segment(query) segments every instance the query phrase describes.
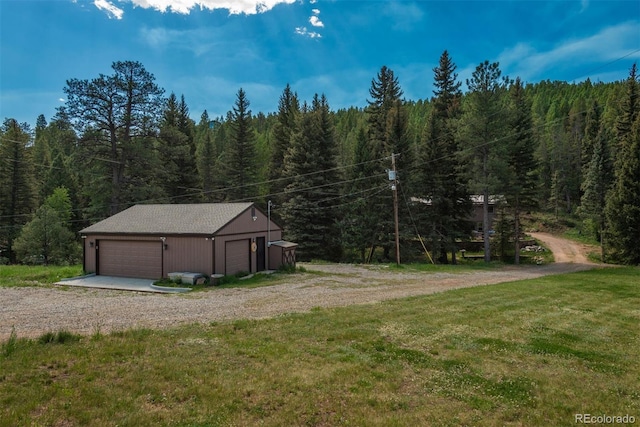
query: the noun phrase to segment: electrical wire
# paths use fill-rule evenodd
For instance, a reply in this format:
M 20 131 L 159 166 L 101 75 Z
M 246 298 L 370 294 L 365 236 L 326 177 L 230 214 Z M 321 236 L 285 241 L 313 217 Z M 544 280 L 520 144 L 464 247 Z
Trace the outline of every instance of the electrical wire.
M 163 197 L 162 200 L 176 200 L 182 198 L 207 194 L 214 194 L 227 192 L 238 189 L 262 186 L 264 185 L 294 179 L 291 177 L 282 177 L 280 178 L 237 186 L 214 189 L 207 192 L 196 190 L 193 192 L 170 197 Z M 258 198 L 265 198 L 283 194 L 289 194 L 300 191 L 308 191 L 319 188 L 335 185 L 339 185 L 356 181 L 354 180 L 346 180 L 333 183 L 324 184 L 319 186 L 286 191 L 264 195 L 258 195 L 237 200 L 238 201 L 252 200 Z M 389 156 L 379 158 L 354 164 L 344 165 L 300 175 L 298 177 L 303 177 L 340 170 L 370 163 L 379 162 L 389 159 Z M 517 133 L 504 136 L 487 142 L 464 148 L 460 151 L 470 151 L 516 137 Z M 532 127 L 531 131 L 552 125 L 571 117 L 572 115 L 585 114 L 588 110 L 573 113 L 569 113 L 566 117 L 561 117 L 554 120 L 550 123 L 546 122 L 540 125 Z M 640 50 L 638 49 L 605 64 L 593 70 L 598 70 L 632 55 Z M 435 159 L 430 159 L 428 163 L 434 163 L 456 155 L 457 157 L 458 153 L 445 155 Z M 28 141 L 18 141 L 8 138 L 4 135 L 0 135 L 0 139 L 17 143 L 24 143 Z M 16 215 L 4 215 L 0 217 L 3 218 L 31 216 L 33 214 L 20 214 Z M 150 203 L 159 199 L 154 198 L 152 199 L 140 200 L 133 203 Z M 34 166 L 57 168 L 52 165 L 39 164 Z M 398 172 L 406 172 L 410 173 L 415 171 L 417 167 L 412 167 L 411 169 Z M 19 163 L 16 159 L 4 159 L 7 163 L 11 161 Z M 79 208 L 72 211 L 82 211 L 85 209 Z M 105 177 L 101 174 L 94 174 L 98 177 Z M 119 206 L 128 205 L 132 203 L 124 203 Z M 66 170 L 66 168 L 59 167 L 56 169 Z M 367 179 L 375 177 L 376 175 L 369 177 L 361 179 Z M 88 220 L 76 220 L 79 222 Z M 509 107 L 505 107 L 502 112 Z M 396 154 L 401 155 L 404 153 L 397 153 Z M 21 161 L 26 163 L 26 159 Z M 499 114 L 499 111 L 493 114 Z

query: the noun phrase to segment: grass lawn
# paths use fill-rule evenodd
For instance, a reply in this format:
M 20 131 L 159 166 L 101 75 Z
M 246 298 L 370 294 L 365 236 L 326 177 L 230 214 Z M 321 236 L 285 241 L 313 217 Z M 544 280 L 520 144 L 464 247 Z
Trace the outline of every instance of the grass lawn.
M 33 286 L 50 285 L 64 278 L 76 277 L 83 274 L 82 265 L 66 266 L 40 266 L 18 265 L 2 265 L 0 268 L 0 287 L 14 287 Z
M 4 342 L 0 350 L 0 426 L 33 425 L 108 425 L 247 426 L 252 425 L 473 426 L 575 426 L 575 414 L 633 415 L 640 424 L 640 268 L 609 268 L 571 274 L 460 290 L 369 305 L 327 309 L 257 321 L 242 320 L 159 331 L 137 330 L 81 338 L 59 331 L 34 340 L 15 338 Z

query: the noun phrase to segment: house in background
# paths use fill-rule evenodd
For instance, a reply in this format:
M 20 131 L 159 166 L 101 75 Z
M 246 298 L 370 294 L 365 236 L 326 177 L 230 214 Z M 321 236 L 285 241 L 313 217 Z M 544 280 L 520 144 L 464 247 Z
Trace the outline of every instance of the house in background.
M 484 195 L 471 195 L 471 200 L 473 204 L 473 212 L 471 220 L 474 225 L 474 234 L 478 235 L 482 235 L 483 231 L 483 213 Z M 490 230 L 493 230 L 493 224 L 498 211 L 498 207 L 506 203 L 504 196 L 500 195 L 490 195 L 488 202 L 489 226 Z
M 156 279 L 167 277 L 170 272 L 194 272 L 209 276 L 234 274 L 240 272 L 257 272 L 279 268 L 283 265 L 295 265 L 296 244 L 282 241 L 282 229 L 251 203 L 207 203 L 203 204 L 158 204 L 136 205 L 80 231 L 83 241 L 83 265 L 85 273 L 114 276 Z
M 473 207 L 472 213 L 468 219 L 473 225 L 473 233 L 474 237 L 482 236 L 483 230 L 483 211 L 484 195 L 471 195 L 470 197 Z M 493 229 L 493 225 L 499 206 L 505 204 L 504 196 L 500 195 L 490 195 L 488 204 L 489 212 L 489 226 L 491 231 Z M 411 200 L 414 203 L 418 203 L 425 206 L 431 206 L 431 200 L 427 199 L 412 197 Z

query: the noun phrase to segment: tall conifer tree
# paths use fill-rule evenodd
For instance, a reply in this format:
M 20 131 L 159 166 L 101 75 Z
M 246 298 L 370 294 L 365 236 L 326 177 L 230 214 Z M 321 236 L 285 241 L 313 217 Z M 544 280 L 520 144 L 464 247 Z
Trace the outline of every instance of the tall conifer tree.
M 162 169 L 164 173 L 163 188 L 170 201 L 174 203 L 194 201 L 200 200 L 199 183 L 195 152 L 194 127 L 193 121 L 189 117 L 189 110 L 183 95 L 179 101 L 173 92 L 167 100 L 163 113 L 163 117 L 160 123 L 160 135 L 159 133 L 161 160 L 163 165 Z
M 287 237 L 299 243 L 299 259 L 306 260 L 317 258 L 322 259 L 337 260 L 341 257 L 337 224 L 337 211 L 335 205 L 339 195 L 338 178 L 335 170 L 336 147 L 333 126 L 326 98 L 315 95 L 311 108 L 304 106 L 298 118 L 295 131 L 292 135 L 291 143 L 285 157 L 285 174 L 288 184 L 285 190 L 286 199 L 281 210 Z
M 84 164 L 100 162 L 104 165 L 93 165 L 93 171 L 85 176 L 91 181 L 84 183 L 96 205 L 90 209 L 97 215 L 114 214 L 126 208 L 131 204 L 157 194 L 155 183 L 153 189 L 140 188 L 141 182 L 154 183 L 150 179 L 155 171 L 160 171 L 160 166 L 148 160 L 155 156 L 153 145 L 148 138 L 157 135 L 157 124 L 163 104 L 163 89 L 159 88 L 155 82 L 155 77 L 145 69 L 141 63 L 132 61 L 117 61 L 112 64 L 113 74 L 108 76 L 103 74 L 91 80 L 69 79 L 64 89 L 67 99 L 68 114 L 81 136 L 80 144 L 84 145 Z M 101 205 L 105 197 L 105 191 L 109 200 L 107 207 Z M 102 185 L 107 175 L 110 180 L 110 187 Z M 106 176 L 98 177 L 97 172 L 106 173 Z
M 391 154 L 398 155 L 396 165 L 401 186 L 405 181 L 410 182 L 409 170 L 413 163 L 413 154 L 409 141 L 407 130 L 408 122 L 402 97 L 403 93 L 397 78 L 392 70 L 384 65 L 372 81 L 369 91 L 371 98 L 366 109 L 370 150 L 374 159 L 388 159 L 386 164 L 380 164 L 380 169 L 391 169 Z M 372 250 L 376 246 L 382 246 L 384 250 L 384 259 L 390 259 L 391 250 L 395 245 L 394 233 L 393 194 L 391 190 L 371 198 L 368 213 L 377 217 L 377 227 L 372 232 Z M 403 226 L 408 220 L 408 215 L 401 215 Z M 378 183 L 382 185 L 387 178 L 381 178 Z M 402 201 L 402 194 L 398 197 Z
M 301 113 L 297 94 L 293 92 L 289 84 L 287 84 L 279 100 L 275 126 L 273 126 L 273 139 L 268 177 L 270 181 L 269 192 L 273 201 L 277 205 L 281 205 L 285 199 L 283 193 L 287 183 L 283 178 L 285 165 L 284 160 L 291 141 L 292 134 L 296 131 L 297 116 Z
M 27 221 L 32 210 L 35 197 L 35 188 L 32 159 L 28 147 L 31 139 L 29 126 L 25 123 L 20 124 L 14 119 L 5 119 L 0 134 L 0 186 L 0 246 L 5 248 L 0 257 L 6 258 L 11 262 L 15 262 L 16 258 L 13 246 L 22 226 Z
M 361 262 L 366 262 L 368 257 L 366 251 L 372 243 L 372 231 L 377 228 L 377 216 L 370 209 L 370 201 L 380 193 L 389 191 L 387 182 L 379 183 L 377 178 L 380 174 L 377 168 L 379 163 L 374 161 L 364 127 L 360 127 L 357 131 L 353 157 L 353 163 L 346 172 L 347 183 L 344 189 L 345 200 L 340 223 L 340 229 L 344 247 L 355 251 L 359 254 Z M 372 186 L 372 181 L 379 185 Z
M 602 126 L 600 131 L 596 137 L 590 145 L 592 150 L 589 162 L 586 168 L 582 185 L 583 194 L 581 200 L 581 204 L 578 210 L 579 214 L 587 225 L 591 234 L 599 240 L 601 245 L 601 253 L 602 261 L 605 261 L 604 240 L 606 196 L 611 187 L 613 180 L 613 169 L 609 147 L 609 136 Z
M 617 157 L 615 163 L 615 181 L 612 189 L 608 195 L 606 204 L 607 236 L 606 243 L 614 260 L 622 263 L 635 265 L 640 264 L 640 246 L 638 242 L 640 238 L 640 104 L 638 100 L 638 78 L 635 63 L 631 69 L 627 84 L 627 92 L 622 104 L 622 113 L 616 125 Z
M 537 164 L 534 154 L 535 150 L 532 131 L 531 105 L 524 91 L 524 86 L 518 76 L 510 89 L 511 112 L 510 125 L 510 130 L 512 137 L 507 147 L 508 179 L 503 192 L 514 217 L 515 264 L 519 264 L 520 258 L 520 238 L 521 231 L 520 215 L 522 210 L 536 205 L 535 199 L 537 182 Z
M 456 67 L 446 50 L 440 57 L 439 66 L 434 68 L 434 96 L 432 100 L 433 109 L 431 111 L 420 142 L 420 153 L 416 167 L 420 181 L 416 195 L 423 203 L 419 204 L 419 221 L 424 234 L 428 237 L 435 258 L 444 263 L 448 262 L 447 251 L 451 251 L 453 260 L 455 263 L 455 241 L 469 232 L 468 218 L 471 208 L 465 177 L 460 164 L 459 143 L 456 133 L 459 117 L 461 113 L 461 83 L 457 81 Z M 422 206 L 426 202 L 428 206 Z
M 502 77 L 502 73 L 497 62 L 491 63 L 485 61 L 476 67 L 471 79 L 467 79 L 467 85 L 470 92 L 465 105 L 463 134 L 467 145 L 467 151 L 473 174 L 472 185 L 483 197 L 483 228 L 485 261 L 489 262 L 491 258 L 491 253 L 489 229 L 489 197 L 495 194 L 501 187 L 506 169 L 505 159 L 506 111 L 503 101 L 503 96 L 508 85 L 508 79 Z
M 202 114 L 196 129 L 196 155 L 198 170 L 200 177 L 203 195 L 202 197 L 205 202 L 211 202 L 215 200 L 214 189 L 217 187 L 216 182 L 216 168 L 220 166 L 217 163 L 217 155 L 213 132 L 211 128 L 215 122 L 211 121 L 206 109 Z
M 255 137 L 251 121 L 251 112 L 249 108 L 250 103 L 241 87 L 237 94 L 237 98 L 229 119 L 231 133 L 229 137 L 228 153 L 225 168 L 226 185 L 229 189 L 226 196 L 228 201 L 235 201 L 244 200 L 248 197 L 255 194 L 255 188 L 250 185 L 257 183 L 257 169 Z

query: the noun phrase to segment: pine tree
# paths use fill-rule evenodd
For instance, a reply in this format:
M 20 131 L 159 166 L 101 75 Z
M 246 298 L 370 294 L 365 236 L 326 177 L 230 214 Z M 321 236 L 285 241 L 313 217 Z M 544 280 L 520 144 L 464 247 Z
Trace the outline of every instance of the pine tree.
M 196 163 L 193 122 L 189 117 L 189 111 L 183 95 L 179 102 L 173 92 L 167 100 L 160 126 L 160 159 L 163 165 L 163 191 L 173 203 L 182 202 L 197 201 L 200 199 L 199 182 Z
M 43 201 L 52 194 L 55 188 L 64 187 L 68 189 L 72 202 L 73 210 L 76 211 L 79 206 L 79 195 L 77 167 L 77 145 L 78 139 L 75 133 L 64 108 L 60 108 L 54 117 L 45 129 L 40 133 L 41 137 L 41 142 L 48 148 L 50 160 L 48 163 L 48 168 L 42 168 L 43 172 L 40 193 Z M 34 162 L 37 167 L 41 167 L 38 162 Z
M 228 157 L 226 159 L 226 167 L 225 174 L 226 180 L 226 185 L 229 189 L 226 196 L 228 201 L 237 201 L 244 200 L 252 195 L 255 195 L 255 188 L 250 186 L 256 183 L 257 179 L 257 167 L 256 156 L 255 137 L 251 122 L 251 112 L 248 108 L 250 104 L 242 87 L 238 92 L 236 102 L 232 112 L 229 118 L 231 133 L 229 137 Z
M 0 250 L 2 250 L 0 257 L 7 258 L 9 262 L 16 262 L 14 247 L 14 241 L 19 234 L 21 228 L 31 214 L 35 197 L 35 184 L 33 178 L 33 168 L 32 159 L 28 147 L 31 139 L 29 126 L 25 123 L 20 124 L 14 119 L 5 119 L 0 134 Z
M 287 237 L 299 243 L 297 257 L 302 260 L 318 259 L 338 260 L 341 255 L 337 225 L 338 213 L 334 206 L 339 195 L 338 179 L 335 170 L 335 140 L 328 105 L 324 96 L 320 97 L 316 95 L 310 108 L 305 105 L 298 117 L 295 131 L 292 135 L 291 143 L 285 157 L 285 176 L 289 183 L 285 190 L 286 199 L 281 208 Z
M 51 149 L 47 135 L 47 123 L 45 117 L 41 114 L 37 119 L 35 131 L 35 135 L 33 149 L 33 162 L 34 166 L 37 170 L 46 171 L 51 167 L 52 159 Z M 46 174 L 42 173 L 35 176 L 35 188 L 38 195 L 38 205 L 42 202 L 48 194 L 46 194 L 45 184 Z
M 640 112 L 640 105 L 637 69 L 637 65 L 635 62 L 630 69 L 629 77 L 626 82 L 626 92 L 624 100 L 621 107 L 616 124 L 616 134 L 618 146 L 624 146 L 626 139 L 632 135 L 633 128 L 636 118 Z
M 405 178 L 409 178 L 408 172 L 412 164 L 413 156 L 408 141 L 408 136 L 406 131 L 407 121 L 401 97 L 403 94 L 397 78 L 389 68 L 384 65 L 372 81 L 369 91 L 371 98 L 366 109 L 369 143 L 373 159 L 391 158 L 391 154 L 399 155 L 396 167 L 402 186 Z M 368 211 L 370 215 L 375 215 L 377 220 L 377 227 L 372 230 L 372 255 L 376 246 L 381 246 L 384 250 L 384 259 L 390 259 L 390 251 L 395 245 L 394 233 L 393 194 L 391 190 L 371 198 Z M 384 184 L 387 177 L 376 180 L 380 185 Z M 390 159 L 386 168 L 390 168 Z M 400 215 L 404 219 L 409 215 Z
M 268 178 L 271 181 L 269 191 L 276 205 L 280 205 L 285 200 L 283 192 L 287 184 L 283 179 L 285 166 L 284 161 L 285 155 L 289 147 L 292 135 L 296 130 L 296 125 L 297 117 L 300 113 L 300 108 L 297 94 L 291 90 L 291 88 L 288 83 L 279 99 L 277 116 L 277 120 L 273 128 L 273 140 Z
M 201 185 L 203 196 L 203 200 L 207 202 L 211 202 L 215 200 L 215 196 L 213 192 L 216 187 L 216 176 L 215 172 L 217 167 L 217 156 L 212 127 L 215 123 L 210 120 L 209 116 L 206 110 L 202 114 L 196 129 L 196 156 Z
M 342 218 L 340 222 L 340 229 L 344 248 L 356 251 L 359 255 L 361 263 L 367 261 L 366 249 L 372 244 L 371 230 L 375 230 L 377 226 L 377 218 L 370 210 L 370 200 L 380 193 L 389 191 L 387 183 L 379 184 L 375 178 L 378 174 L 376 170 L 377 162 L 373 161 L 369 142 L 364 127 L 360 127 L 357 131 L 352 166 L 348 168 L 346 175 L 346 184 L 344 190 L 344 206 L 342 210 Z M 377 185 L 371 186 L 372 178 Z
M 519 238 L 521 233 L 520 220 L 520 214 L 522 209 L 533 207 L 536 205 L 535 197 L 537 181 L 537 163 L 534 156 L 534 144 L 532 132 L 531 106 L 524 91 L 524 86 L 518 76 L 510 89 L 511 112 L 510 131 L 513 136 L 507 147 L 508 165 L 509 170 L 508 177 L 510 178 L 505 188 L 504 194 L 514 216 L 515 263 L 519 265 L 520 255 L 520 249 Z
M 582 185 L 583 194 L 578 212 L 588 226 L 593 236 L 599 240 L 601 245 L 601 258 L 605 261 L 604 240 L 606 196 L 611 186 L 613 174 L 613 170 L 608 143 L 609 138 L 603 126 L 597 136 L 593 141 L 592 150 L 589 163 L 586 168 Z
M 485 61 L 478 65 L 467 83 L 470 92 L 465 103 L 463 137 L 468 148 L 467 152 L 470 156 L 469 160 L 473 173 L 473 185 L 483 195 L 483 226 L 485 261 L 489 262 L 491 258 L 489 227 L 489 196 L 501 189 L 506 169 L 504 152 L 506 143 L 505 136 L 506 111 L 503 102 L 503 96 L 509 84 L 508 79 L 502 78 L 498 63 L 491 63 Z
M 158 193 L 157 179 L 151 180 L 155 188 L 149 189 L 138 188 L 141 179 L 147 179 L 156 171 L 162 170 L 154 162 L 150 163 L 146 158 L 156 157 L 153 146 L 147 138 L 157 134 L 157 124 L 163 104 L 163 90 L 156 85 L 154 76 L 145 69 L 141 63 L 132 61 L 117 61 L 112 64 L 113 74 L 108 76 L 103 74 L 92 80 L 69 79 L 64 89 L 67 99 L 68 114 L 81 136 L 79 143 L 84 145 L 81 161 L 87 163 L 104 163 L 107 168 L 95 165 L 86 165 L 86 169 L 93 169 L 86 177 L 94 177 L 83 185 L 92 201 L 104 203 L 105 191 L 108 196 L 107 207 L 99 204 L 89 208 L 98 215 L 114 214 L 124 209 L 133 203 L 144 199 L 135 199 L 143 193 L 149 195 Z M 110 187 L 102 185 L 105 178 L 110 180 Z M 151 166 L 155 168 L 139 171 L 141 166 Z M 96 172 L 107 173 L 102 177 L 96 177 Z
M 638 242 L 640 238 L 640 108 L 638 100 L 638 78 L 636 74 L 636 66 L 634 63 L 627 81 L 627 93 L 622 106 L 622 114 L 616 126 L 616 140 L 618 151 L 615 163 L 615 179 L 612 190 L 608 193 L 605 210 L 607 225 L 607 237 L 606 242 L 614 261 L 635 265 L 640 264 L 640 246 Z
M 416 167 L 420 183 L 416 195 L 426 206 L 419 206 L 419 220 L 422 230 L 426 231 L 435 258 L 444 263 L 448 262 L 447 251 L 451 251 L 454 263 L 456 249 L 455 244 L 456 238 L 464 236 L 470 232 L 467 219 L 470 213 L 471 205 L 458 153 L 459 147 L 456 132 L 457 124 L 461 111 L 461 83 L 457 81 L 456 67 L 449 56 L 448 52 L 444 51 L 440 58 L 439 66 L 434 68 L 434 96 L 432 100 L 433 108 L 428 117 L 420 143 L 420 153 Z
M 591 157 L 594 153 L 594 148 L 600 135 L 601 127 L 601 114 L 602 116 L 601 107 L 597 100 L 593 100 L 586 116 L 585 129 L 585 134 L 582 147 L 581 156 L 581 163 L 582 177 L 584 178 L 587 173 L 591 159 Z

